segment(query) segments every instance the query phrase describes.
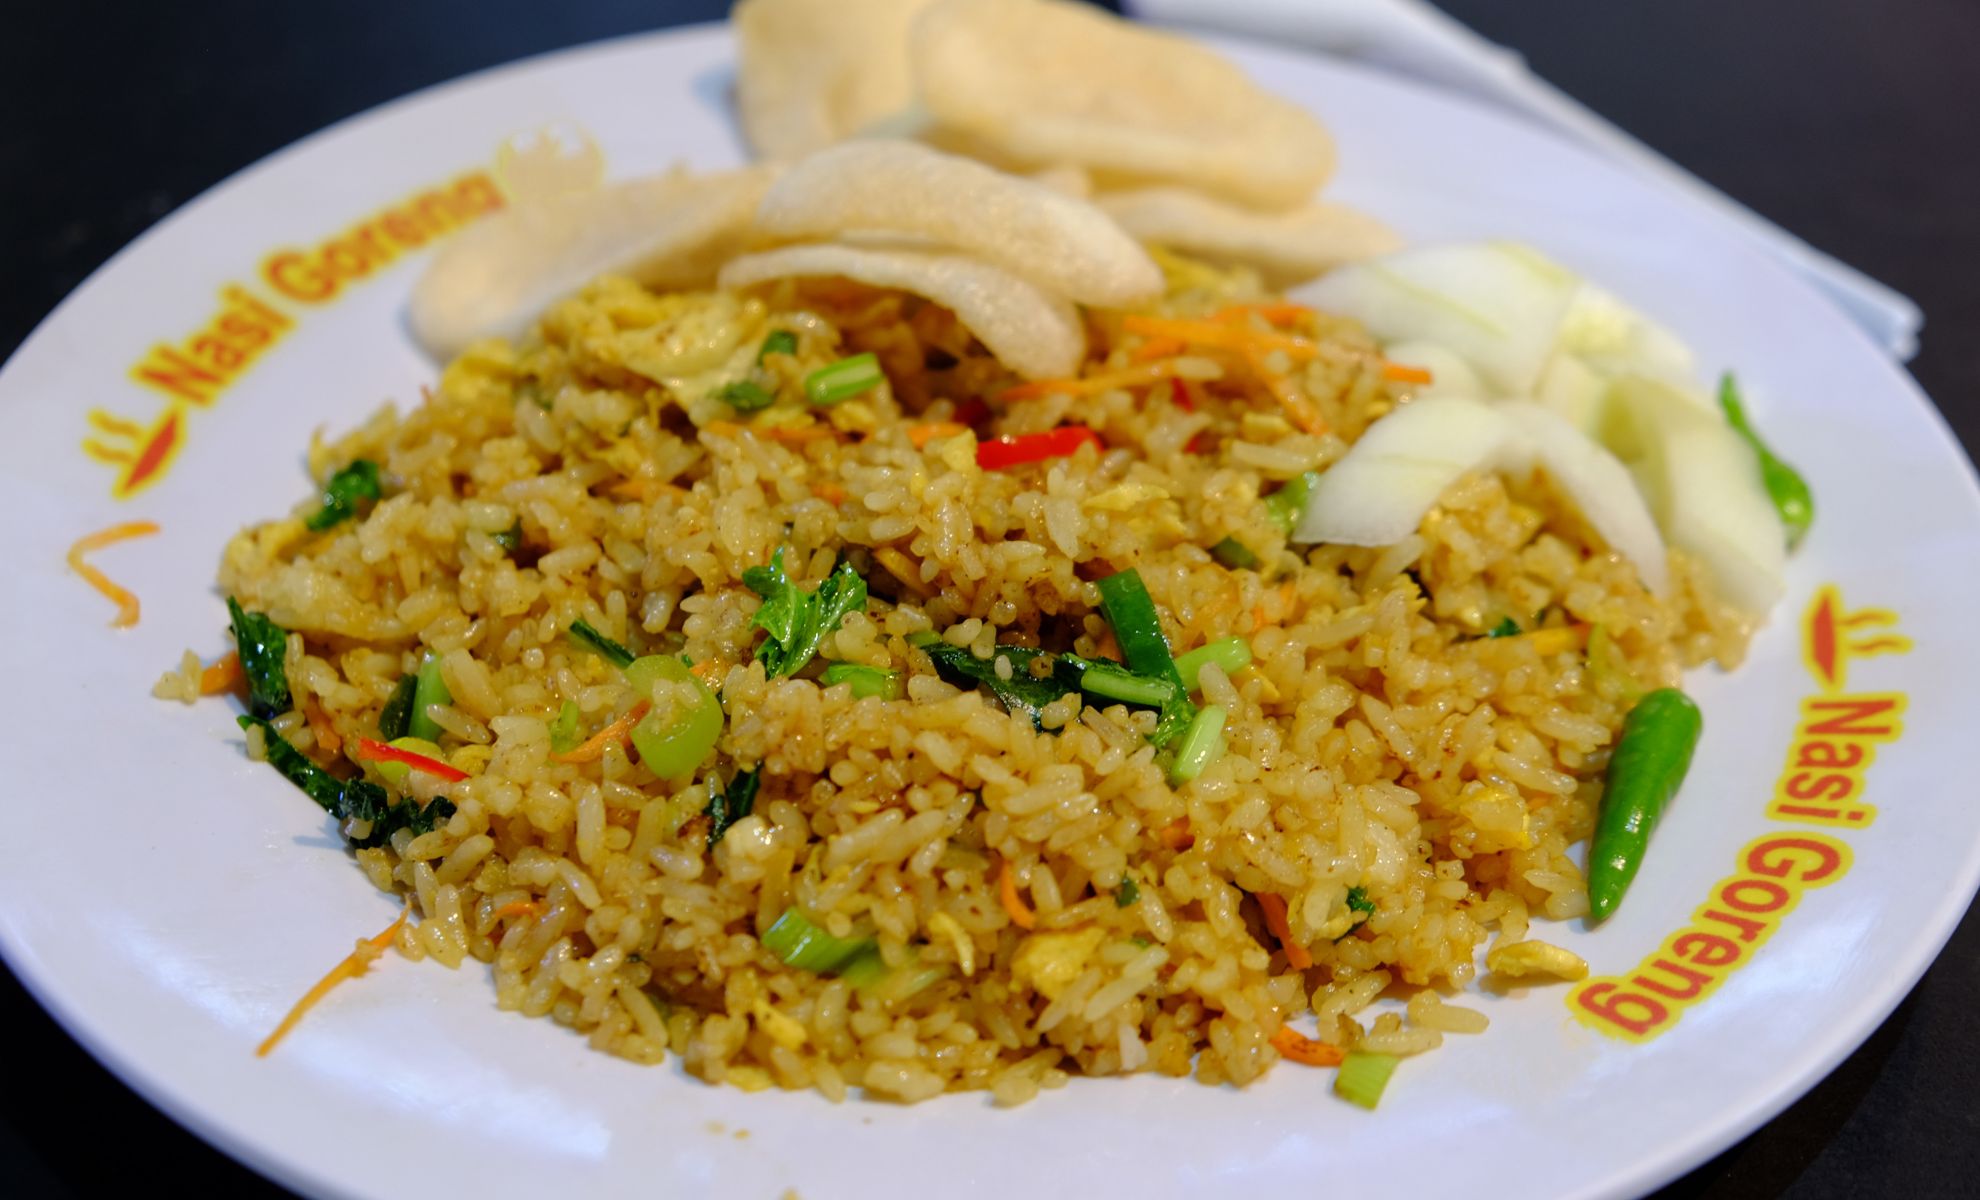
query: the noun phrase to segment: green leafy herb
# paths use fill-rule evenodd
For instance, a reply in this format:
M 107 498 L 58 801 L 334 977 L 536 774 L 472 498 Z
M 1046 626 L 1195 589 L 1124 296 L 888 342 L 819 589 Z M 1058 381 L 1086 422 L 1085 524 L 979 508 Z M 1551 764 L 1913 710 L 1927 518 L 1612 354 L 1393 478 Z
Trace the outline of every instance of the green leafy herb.
M 312 532 L 325 530 L 355 515 L 360 504 L 365 500 L 375 501 L 382 495 L 377 463 L 359 458 L 333 474 L 323 487 L 320 509 L 305 520 L 305 524 Z
M 264 615 L 246 611 L 230 596 L 227 602 L 238 653 L 249 685 L 249 710 L 256 717 L 268 719 L 287 711 L 292 703 L 285 669 L 286 631 Z
M 795 355 L 798 348 L 798 340 L 796 334 L 787 330 L 775 330 L 766 337 L 757 356 L 757 361 L 760 365 L 771 354 Z
M 417 675 L 407 674 L 401 677 L 381 711 L 378 726 L 380 740 L 388 742 L 408 735 L 417 680 Z
M 1129 875 L 1124 877 L 1115 891 L 1115 902 L 1118 908 L 1125 908 L 1131 906 L 1137 902 L 1139 897 L 1139 888 L 1133 877 Z
M 921 645 L 943 679 L 960 687 L 987 686 L 1009 711 L 1029 717 L 1037 728 L 1043 729 L 1041 710 L 1077 687 L 1054 674 L 1034 675 L 1030 665 L 1036 659 L 1053 660 L 1047 652 L 1028 647 L 998 646 L 990 659 L 979 659 L 967 648 L 953 646 L 935 639 Z M 1008 680 L 999 675 L 995 664 L 1001 658 L 1008 661 L 1010 672 Z
M 759 789 L 761 766 L 745 771 L 737 772 L 723 791 L 712 797 L 703 813 L 712 821 L 706 845 L 712 849 L 736 822 L 750 814 Z
M 452 817 L 457 807 L 448 799 L 437 797 L 423 806 L 410 797 L 394 803 L 386 789 L 361 778 L 340 780 L 287 742 L 266 719 L 246 714 L 236 718 L 241 728 L 259 727 L 262 732 L 265 758 L 273 767 L 339 822 L 368 821 L 371 829 L 364 837 L 348 839 L 359 848 L 381 845 L 400 829 L 410 830 L 415 836 L 429 832 Z
M 628 649 L 606 636 L 581 618 L 572 622 L 567 632 L 571 640 L 582 647 L 597 653 L 615 666 L 623 670 L 633 662 L 636 657 Z
M 1346 906 L 1352 911 L 1368 916 L 1374 914 L 1377 905 L 1369 898 L 1365 889 L 1358 885 L 1349 887 L 1346 898 Z
M 804 381 L 807 397 L 814 406 L 833 405 L 869 390 L 885 380 L 875 354 L 867 352 L 840 360 L 809 374 Z
M 752 379 L 743 379 L 728 383 L 716 393 L 716 398 L 739 412 L 759 411 L 772 405 L 775 400 L 775 394 L 761 384 Z
M 815 654 L 824 635 L 837 629 L 846 615 L 865 609 L 868 586 L 850 564 L 842 561 L 813 591 L 806 592 L 790 581 L 783 567 L 783 547 L 779 547 L 768 566 L 747 568 L 742 574 L 742 582 L 763 599 L 753 622 L 769 634 L 756 650 L 756 657 L 772 677 L 792 675 L 805 666 Z
M 521 525 L 518 518 L 510 528 L 490 535 L 492 540 L 507 553 L 512 555 L 519 549 L 521 542 Z
M 1501 638 L 1518 636 L 1523 632 L 1517 621 L 1512 616 L 1504 616 L 1485 634 L 1489 638 Z

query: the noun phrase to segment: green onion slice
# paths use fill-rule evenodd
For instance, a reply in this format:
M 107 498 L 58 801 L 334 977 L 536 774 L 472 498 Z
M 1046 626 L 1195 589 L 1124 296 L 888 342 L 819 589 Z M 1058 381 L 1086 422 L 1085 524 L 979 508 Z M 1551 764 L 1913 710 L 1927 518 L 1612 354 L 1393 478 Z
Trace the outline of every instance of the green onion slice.
M 658 683 L 665 682 L 691 690 L 694 698 L 684 705 L 677 703 L 668 710 L 656 708 L 635 725 L 631 737 L 642 762 L 659 778 L 675 780 L 687 777 L 712 754 L 723 729 L 723 713 L 718 696 L 675 656 L 657 655 L 638 658 L 625 667 L 626 679 L 640 698 L 649 697 Z
M 845 966 L 874 946 L 872 937 L 842 938 L 832 935 L 793 905 L 787 908 L 761 936 L 761 942 L 785 965 L 814 973 L 829 973 Z
M 879 385 L 885 379 L 875 354 L 868 352 L 840 360 L 809 374 L 804 381 L 807 398 L 815 406 L 829 406 L 854 397 Z
M 405 731 L 410 736 L 434 742 L 442 735 L 442 728 L 429 716 L 429 709 L 434 706 L 451 705 L 453 699 L 441 673 L 439 657 L 429 652 L 423 659 L 417 673 L 410 713 Z
M 1179 784 L 1193 780 L 1221 754 L 1223 744 L 1222 739 L 1227 713 L 1220 705 L 1209 705 L 1200 710 L 1183 733 L 1169 772 L 1172 781 Z
M 1252 663 L 1252 653 L 1247 641 L 1237 636 L 1207 644 L 1177 657 L 1175 661 L 1184 686 L 1191 691 L 1197 690 L 1203 666 L 1215 662 L 1227 676 L 1232 676 Z
M 1337 1094 L 1355 1104 L 1371 1110 L 1376 1107 L 1400 1059 L 1393 1055 L 1352 1051 L 1345 1055 L 1335 1080 L 1334 1089 Z

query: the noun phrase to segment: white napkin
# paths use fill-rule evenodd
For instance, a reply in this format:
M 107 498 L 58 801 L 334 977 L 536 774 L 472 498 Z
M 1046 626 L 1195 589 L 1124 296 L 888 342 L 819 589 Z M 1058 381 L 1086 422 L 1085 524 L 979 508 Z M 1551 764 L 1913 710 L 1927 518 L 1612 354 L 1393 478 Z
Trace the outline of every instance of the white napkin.
M 1901 362 L 1915 355 L 1923 314 L 1915 302 L 1892 288 L 1819 251 L 1683 170 L 1527 69 L 1521 55 L 1486 39 L 1423 0 L 1126 0 L 1132 15 L 1155 21 L 1295 42 L 1390 69 L 1487 100 L 1548 126 L 1615 161 L 1718 219 L 1810 281 Z

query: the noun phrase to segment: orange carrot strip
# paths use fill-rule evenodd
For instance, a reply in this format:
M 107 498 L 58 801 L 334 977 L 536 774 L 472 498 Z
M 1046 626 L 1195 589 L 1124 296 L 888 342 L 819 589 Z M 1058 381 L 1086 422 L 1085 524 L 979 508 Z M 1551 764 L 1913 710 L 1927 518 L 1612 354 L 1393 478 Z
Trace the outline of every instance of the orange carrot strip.
M 1280 943 L 1290 966 L 1297 970 L 1305 970 L 1313 965 L 1313 959 L 1305 947 L 1293 940 L 1289 924 L 1287 903 L 1282 896 L 1272 893 L 1257 893 L 1256 897 L 1264 916 L 1268 929 Z
M 1132 361 L 1143 362 L 1170 357 L 1183 353 L 1187 345 L 1179 339 L 1171 337 L 1154 337 L 1146 340 L 1128 355 Z
M 1381 365 L 1381 373 L 1384 378 L 1390 381 L 1423 385 L 1431 384 L 1433 376 L 1429 370 L 1419 367 L 1384 360 Z
M 495 910 L 493 916 L 497 921 L 519 916 L 534 916 L 541 912 L 541 905 L 533 901 L 516 901 L 504 905 Z
M 553 761 L 565 763 L 581 763 L 593 761 L 601 757 L 609 744 L 626 736 L 651 707 L 650 702 L 642 700 L 617 719 L 609 724 L 583 743 L 567 752 L 550 755 Z
M 717 687 L 729 669 L 729 664 L 715 659 L 710 659 L 695 664 L 689 667 L 690 673 L 712 688 Z
M 1213 314 L 1212 319 L 1222 321 L 1237 320 L 1249 315 L 1256 315 L 1273 325 L 1288 325 L 1312 314 L 1314 310 L 1305 306 L 1287 302 L 1230 305 Z
M 839 430 L 829 425 L 812 424 L 800 426 L 775 425 L 750 427 L 750 431 L 784 444 L 798 444 L 823 438 L 839 438 L 841 434 Z
M 1309 360 L 1320 355 L 1320 346 L 1309 339 L 1245 328 L 1216 321 L 1150 317 L 1136 314 L 1123 317 L 1123 328 L 1128 332 L 1150 337 L 1168 336 L 1177 338 L 1187 343 L 1237 351 L 1283 351 L 1296 360 Z
M 118 613 L 111 623 L 113 629 L 134 626 L 140 618 L 140 604 L 138 598 L 83 559 L 83 555 L 120 541 L 158 533 L 161 527 L 153 521 L 135 521 L 116 525 L 78 539 L 70 548 L 66 556 L 67 564 L 97 591 L 117 605 Z
M 1245 357 L 1248 365 L 1302 430 L 1314 436 L 1323 436 L 1329 429 L 1325 420 L 1311 402 L 1294 390 L 1289 379 L 1281 374 L 1270 370 L 1266 365 L 1261 354 L 1253 350 L 1246 350 Z
M 937 422 L 910 426 L 907 431 L 910 440 L 917 449 L 922 449 L 935 440 L 956 436 L 968 431 L 968 426 L 955 422 Z
M 342 738 L 336 731 L 327 714 L 314 699 L 305 699 L 302 706 L 309 726 L 315 737 L 316 743 L 332 756 L 341 752 Z
M 1338 1066 L 1343 1060 L 1343 1052 L 1339 1047 L 1304 1036 L 1288 1026 L 1282 1026 L 1270 1038 L 1271 1045 L 1286 1059 L 1306 1065 L 1319 1067 Z
M 1188 850 L 1194 843 L 1194 836 L 1191 831 L 1188 819 L 1185 817 L 1177 819 L 1161 829 L 1158 833 L 1160 840 L 1168 847 L 1175 850 Z
M 1022 401 L 1050 394 L 1084 395 L 1151 384 L 1174 374 L 1176 367 L 1172 361 L 1157 361 L 1110 373 L 1080 378 L 1039 381 L 1016 385 L 1001 392 L 999 398 L 1006 401 Z
M 257 1057 L 265 1057 L 317 1003 L 341 982 L 362 975 L 368 968 L 391 944 L 410 915 L 409 905 L 389 927 L 371 939 L 359 941 L 351 954 L 337 964 L 294 1005 L 276 1028 L 256 1049 Z
M 820 481 L 812 484 L 810 489 L 814 495 L 834 505 L 842 504 L 847 498 L 847 494 L 844 488 L 831 481 Z
M 1035 927 L 1035 916 L 1031 909 L 1024 904 L 1018 893 L 1014 869 L 1009 859 L 1003 859 L 999 879 L 999 902 L 1016 926 L 1029 931 Z
M 205 695 L 215 695 L 231 690 L 244 678 L 244 671 L 237 651 L 230 651 L 203 669 L 200 679 L 200 694 Z

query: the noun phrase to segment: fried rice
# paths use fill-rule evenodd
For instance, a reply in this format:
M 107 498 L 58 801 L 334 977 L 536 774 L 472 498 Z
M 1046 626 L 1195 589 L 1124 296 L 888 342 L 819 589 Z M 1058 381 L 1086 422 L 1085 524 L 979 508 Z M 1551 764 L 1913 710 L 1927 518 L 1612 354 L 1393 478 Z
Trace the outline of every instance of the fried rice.
M 1587 911 L 1573 847 L 1591 834 L 1602 769 L 1633 693 L 1709 660 L 1735 665 L 1750 630 L 1679 553 L 1670 597 L 1653 597 L 1539 477 L 1473 474 L 1447 492 L 1415 535 L 1390 548 L 1293 547 L 1260 497 L 1329 462 L 1410 392 L 1354 325 L 1282 305 L 1250 276 L 1164 256 L 1167 293 L 1147 314 L 1221 324 L 1260 337 L 1199 346 L 1128 332 L 1119 313 L 1088 313 L 1090 351 L 1077 385 L 1021 387 L 939 306 L 841 281 L 661 295 L 610 277 L 550 310 L 525 340 L 474 345 L 409 413 L 387 410 L 309 456 L 319 479 L 360 458 L 380 465 L 386 493 L 363 517 L 314 533 L 298 514 L 246 529 L 225 549 L 221 588 L 286 629 L 292 706 L 270 728 L 319 763 L 380 776 L 351 757 L 405 677 L 433 655 L 452 700 L 429 711 L 458 784 L 413 771 L 393 788 L 456 806 L 445 822 L 354 853 L 373 884 L 408 896 L 419 919 L 397 935 L 400 953 L 488 973 L 499 1007 L 564 1023 L 598 1049 L 646 1064 L 672 1058 L 706 1081 L 913 1101 L 973 1088 L 1014 1104 L 1073 1076 L 1150 1071 L 1243 1086 L 1278 1062 L 1289 1022 L 1332 1047 L 1413 1054 L 1485 1022 L 1460 1002 L 1484 950 Z M 1243 637 L 1251 665 L 1201 670 L 1201 698 L 1226 710 L 1225 752 L 1180 786 L 1149 739 L 1157 714 L 1070 691 L 1033 718 L 932 668 L 927 635 L 997 667 L 1000 646 L 1119 658 L 1094 581 L 1131 567 L 1146 583 L 1174 652 Z M 593 735 L 642 702 L 617 668 L 567 636 L 580 619 L 638 654 L 683 655 L 718 693 L 725 720 L 716 751 L 687 778 L 663 781 L 614 737 L 588 762 L 553 752 L 552 723 L 569 702 Z M 757 657 L 759 597 L 742 579 L 782 549 L 790 577 L 808 588 L 846 562 L 871 591 L 796 677 L 771 677 Z M 786 398 L 817 368 L 871 350 L 887 380 L 831 408 L 790 400 L 747 414 L 718 399 L 722 383 L 755 368 Z M 789 965 L 763 937 L 791 909 L 832 937 L 869 941 L 876 968 L 861 975 Z M 978 466 L 978 441 L 1069 423 L 1099 435 L 1068 455 L 996 469 Z M 902 695 L 861 697 L 816 678 L 827 661 L 902 671 Z M 743 771 L 760 772 L 753 810 L 711 839 L 710 803 Z M 795 352 L 757 358 L 777 330 L 795 334 Z M 1255 564 L 1233 567 L 1210 548 L 1233 543 Z M 1276 337 L 1310 340 L 1318 353 L 1290 357 Z

